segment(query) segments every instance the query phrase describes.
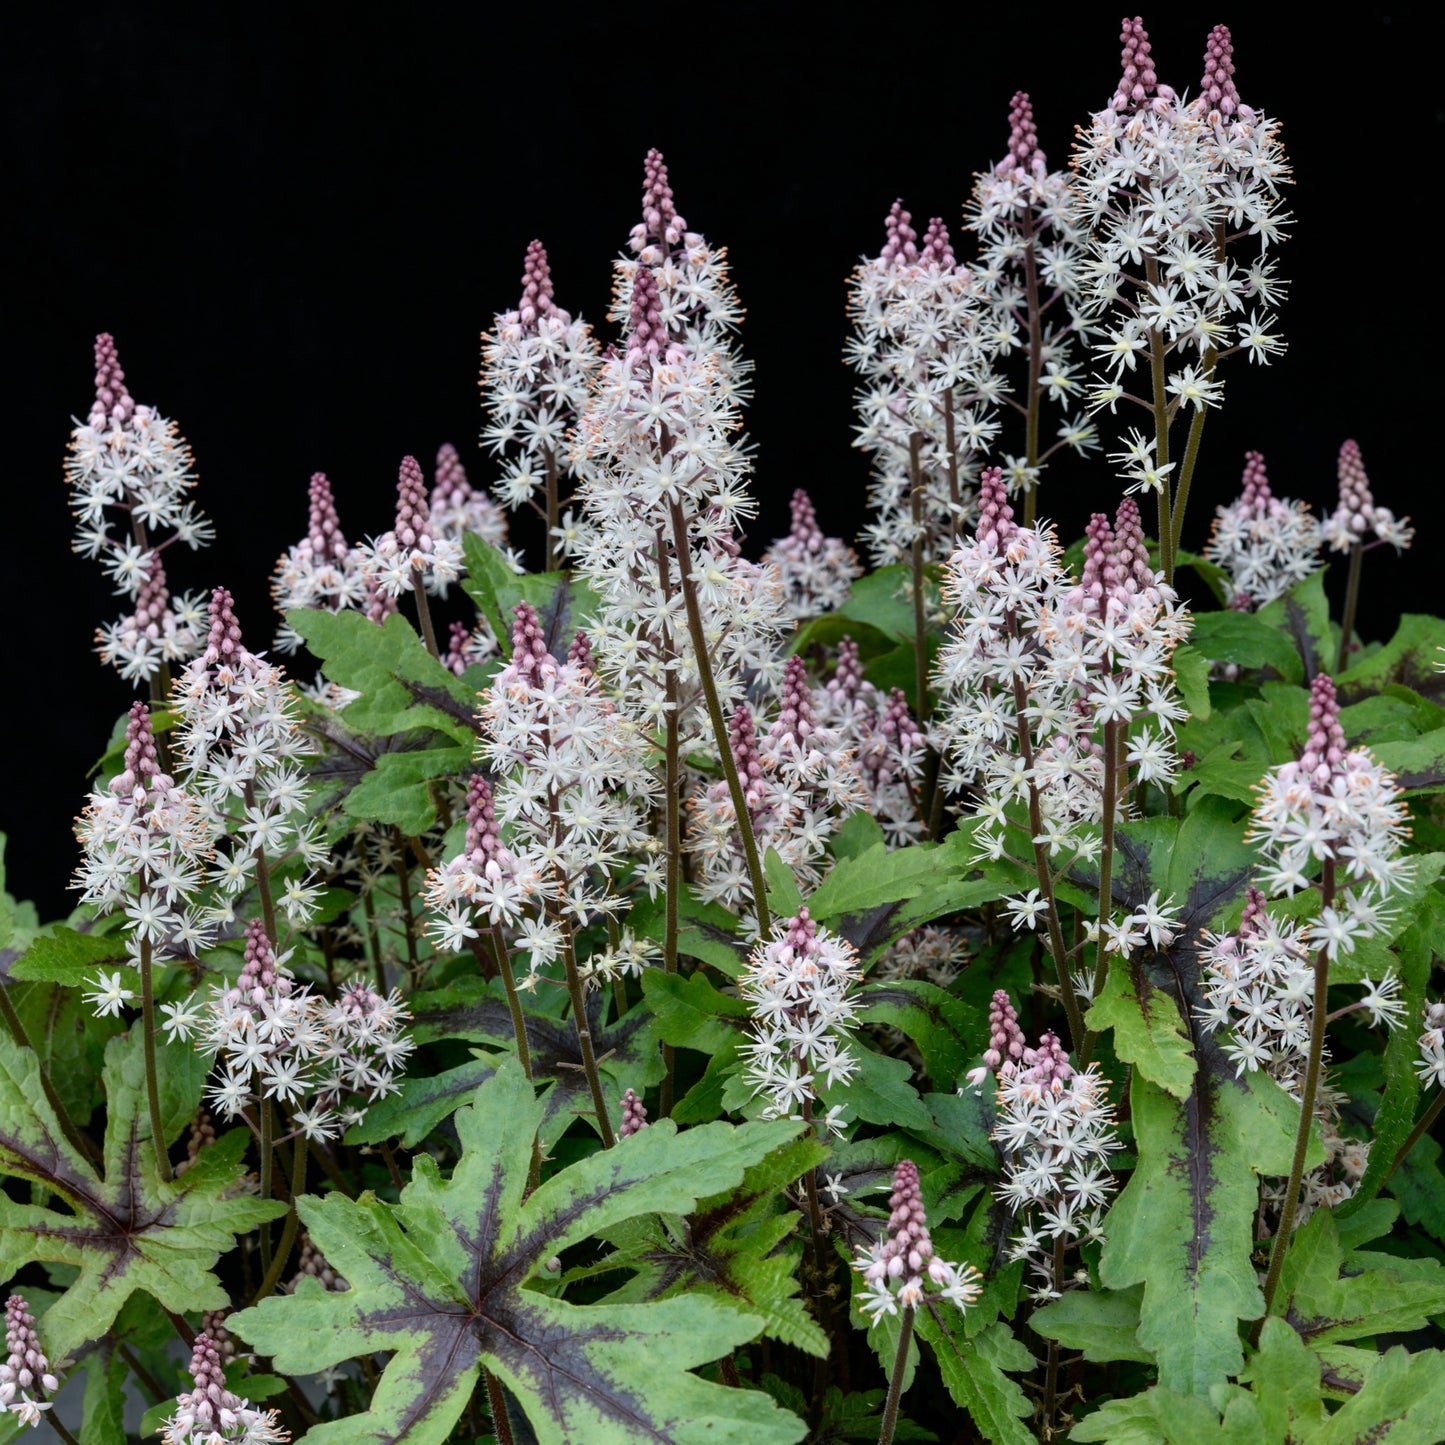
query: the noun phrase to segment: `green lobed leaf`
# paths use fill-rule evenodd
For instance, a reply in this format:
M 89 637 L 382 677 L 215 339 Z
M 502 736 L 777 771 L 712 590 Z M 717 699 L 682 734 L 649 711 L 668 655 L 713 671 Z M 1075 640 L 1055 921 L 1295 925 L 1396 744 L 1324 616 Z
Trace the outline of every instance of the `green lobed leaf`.
M 1424 1350 L 1413 1353 L 1398 1345 L 1386 1352 L 1367 1376 L 1361 1389 L 1330 1417 L 1316 1437 L 1320 1445 L 1357 1445 L 1361 1442 L 1386 1442 L 1390 1445 L 1438 1445 L 1445 1419 L 1445 1354 L 1438 1350 Z
M 701 900 L 684 884 L 678 902 L 679 928 L 678 953 L 705 962 L 731 977 L 736 977 L 741 971 L 747 955 L 747 945 L 738 936 L 738 919 L 721 905 Z M 641 897 L 627 914 L 626 925 L 636 937 L 650 939 L 661 944 L 665 936 L 665 899 L 660 895 L 655 898 Z
M 982 1436 L 996 1445 L 1033 1445 L 1035 1434 L 1023 1420 L 1032 1414 L 1032 1406 L 1020 1386 L 1005 1373 L 1032 1370 L 1035 1360 L 1004 1324 L 995 1324 L 967 1339 L 940 1308 L 923 1307 L 916 1314 L 915 1331 L 929 1345 L 937 1361 L 944 1382 L 955 1403 L 965 1410 Z
M 1268 671 L 1287 681 L 1299 682 L 1303 674 L 1299 656 L 1289 637 L 1260 615 L 1229 610 L 1200 613 L 1194 616 L 1189 646 L 1207 659 L 1231 663 L 1250 671 Z
M 476 695 L 428 652 L 425 645 L 400 612 L 391 616 L 381 628 L 354 610 L 337 613 L 298 608 L 287 614 L 287 620 L 323 665 L 327 679 L 362 694 L 340 711 L 343 721 L 364 733 L 384 737 L 422 727 L 437 729 L 459 744 L 474 745 Z
M 1176 648 L 1172 658 L 1172 666 L 1180 697 L 1192 716 L 1206 721 L 1211 715 L 1211 702 L 1209 690 L 1210 658 L 1196 646 L 1185 644 Z
M 381 753 L 376 757 L 374 768 L 363 776 L 346 796 L 343 806 L 347 815 L 360 820 L 397 826 L 406 836 L 416 837 L 426 831 L 436 822 L 437 810 L 432 785 L 437 778 L 460 777 L 472 770 L 473 748 L 469 743 Z
M 774 848 L 768 847 L 763 859 L 763 869 L 769 910 L 775 919 L 791 918 L 797 915 L 804 902 L 796 880 L 791 870 Z
M 1115 1051 L 1120 1059 L 1135 1066 L 1143 1076 L 1180 1100 L 1189 1096 L 1195 1069 L 1192 1047 L 1174 999 L 1142 977 L 1136 986 L 1127 965 L 1117 959 L 1110 971 L 1104 989 L 1085 1016 L 1086 1026 L 1095 1033 L 1113 1029 Z
M 1082 1351 L 1086 1361 L 1104 1363 L 1120 1360 L 1153 1364 L 1154 1356 L 1137 1341 L 1142 1287 L 1136 1286 L 1125 1291 L 1072 1290 L 1034 1312 L 1030 1319 L 1030 1327 L 1045 1338 L 1055 1340 L 1066 1349 Z
M 403 1081 L 397 1091 L 369 1105 L 364 1118 L 346 1131 L 345 1142 L 350 1145 L 371 1144 L 398 1137 L 404 1148 L 413 1148 L 422 1143 L 442 1121 L 473 1099 L 477 1088 L 495 1073 L 497 1058 L 474 1051 L 475 1057 L 469 1062 L 439 1072 L 410 1076 Z
M 843 1105 L 865 1122 L 911 1129 L 928 1129 L 931 1117 L 913 1084 L 913 1070 L 907 1060 L 875 1052 L 854 1039 L 848 1048 L 858 1063 L 857 1072 L 846 1082 L 824 1087 L 819 1094 L 828 1107 Z
M 1078 1423 L 1068 1437 L 1071 1442 L 1104 1442 L 1108 1445 L 1227 1445 L 1266 1445 L 1261 1435 L 1224 1435 L 1218 1415 L 1208 1401 L 1157 1386 L 1130 1398 L 1109 1401 Z M 1286 1445 L 1282 1440 L 1268 1445 Z
M 55 925 L 51 931 L 36 938 L 27 950 L 10 966 L 9 977 L 17 981 L 50 982 L 73 988 L 88 986 L 100 964 L 126 960 L 126 938 L 123 934 L 101 935 L 78 932 L 62 925 Z
M 1107 1216 L 1108 1238 L 1098 1264 L 1101 1283 L 1117 1291 L 1143 1284 L 1138 1341 L 1158 1359 L 1160 1385 L 1179 1393 L 1206 1396 L 1213 1386 L 1238 1373 L 1244 1360 L 1237 1321 L 1257 1318 L 1265 1307 L 1251 1256 L 1259 1174 L 1288 1174 L 1299 1106 L 1261 1073 L 1235 1079 L 1225 1060 L 1204 1049 L 1189 1098 L 1178 1100 L 1138 1073 L 1129 1092 L 1139 1163 Z
M 634 1248 L 603 1263 L 636 1271 L 630 1282 L 607 1297 L 610 1304 L 680 1297 L 707 1297 L 763 1320 L 763 1334 L 823 1359 L 829 1352 L 829 1340 L 798 1299 L 796 1272 L 801 1246 L 784 1247 L 797 1226 L 797 1212 L 779 1206 L 783 1191 L 827 1158 L 828 1147 L 813 1137 L 798 1138 L 748 1169 L 736 1188 L 698 1202 L 695 1212 L 683 1221 L 649 1220 Z
M 923 980 L 879 981 L 867 982 L 859 994 L 859 1018 L 867 1024 L 885 1024 L 897 1029 L 916 1044 L 923 1059 L 924 1071 L 936 1088 L 952 1088 L 957 1084 L 974 1054 L 983 1023 L 970 1005 L 936 985 Z
M 230 1301 L 211 1269 L 237 1236 L 285 1212 L 285 1205 L 236 1192 L 247 1135 L 236 1129 L 205 1149 L 188 1172 L 168 1184 L 159 1179 L 145 1096 L 145 1062 L 138 1028 L 106 1046 L 104 1081 L 107 1111 L 102 1174 L 67 1142 L 37 1083 L 35 1057 L 0 1034 L 0 1171 L 41 1185 L 62 1201 L 67 1211 L 20 1203 L 0 1193 L 0 1277 L 8 1278 L 31 1261 L 74 1267 L 79 1272 L 62 1297 L 46 1312 L 44 1340 L 52 1360 L 71 1352 L 88 1340 L 102 1337 L 134 1291 L 145 1291 L 174 1313 L 224 1308 Z M 168 1140 L 177 1137 L 193 1115 L 200 1097 L 206 1065 L 193 1050 L 162 1051 L 161 1111 Z
M 1403 615 L 1392 639 L 1381 648 L 1352 665 L 1335 680 L 1342 701 L 1353 702 L 1363 695 L 1382 692 L 1391 686 L 1403 686 L 1436 703 L 1445 703 L 1445 676 L 1437 671 L 1441 647 L 1445 645 L 1445 620 L 1435 616 L 1408 613 Z
M 1307 682 L 1321 672 L 1333 673 L 1339 644 L 1339 630 L 1331 624 L 1329 602 L 1324 590 L 1324 580 L 1328 568 L 1322 568 L 1295 585 L 1282 597 L 1262 607 L 1256 615 L 1260 621 L 1283 632 L 1293 644 L 1303 666 L 1303 680 Z
M 1277 1317 L 1266 1320 L 1257 1350 L 1240 1379 L 1252 1384 L 1260 1420 L 1270 1441 L 1312 1440 L 1327 1416 L 1321 1394 L 1320 1364 L 1293 1328 Z
M 688 975 L 666 974 L 659 968 L 645 970 L 641 979 L 644 998 L 652 1013 L 658 1037 L 666 1044 L 713 1053 L 735 1039 L 742 1021 L 752 1017 L 747 1003 L 738 996 L 721 994 L 701 972 Z
M 410 1445 L 443 1445 L 461 1415 L 483 1365 L 513 1393 L 541 1445 L 582 1440 L 602 1445 L 645 1439 L 788 1445 L 801 1439 L 805 1427 L 761 1392 L 724 1388 L 687 1373 L 695 1366 L 718 1358 L 759 1333 L 761 1320 L 703 1297 L 640 1304 L 579 1306 L 525 1286 L 546 1260 L 580 1241 L 642 1214 L 688 1214 L 698 1200 L 734 1187 L 748 1169 L 798 1132 L 790 1123 L 703 1126 L 680 1132 L 666 1119 L 559 1171 L 523 1200 L 529 1160 L 543 1108 L 516 1064 L 508 1060 L 455 1118 L 462 1154 L 449 1179 L 422 1153 L 397 1205 L 386 1206 L 369 1193 L 354 1201 L 338 1194 L 300 1200 L 300 1214 L 316 1245 L 349 1282 L 349 1290 L 333 1294 L 306 1280 L 294 1295 L 270 1298 L 228 1320 L 229 1327 L 288 1373 L 305 1373 L 379 1350 L 391 1355 L 367 1412 L 308 1431 L 306 1445 L 406 1441 Z
M 910 568 L 902 563 L 877 569 L 853 583 L 848 600 L 839 611 L 841 616 L 866 623 L 896 643 L 912 640 L 914 629 L 913 605 L 905 590 L 911 583 Z

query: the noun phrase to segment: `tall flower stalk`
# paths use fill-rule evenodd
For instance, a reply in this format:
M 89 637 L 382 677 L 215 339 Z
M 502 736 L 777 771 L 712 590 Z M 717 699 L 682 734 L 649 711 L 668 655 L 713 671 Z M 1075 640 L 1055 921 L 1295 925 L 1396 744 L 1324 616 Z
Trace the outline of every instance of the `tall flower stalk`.
M 1219 25 L 1210 33 L 1200 94 L 1188 103 L 1158 79 L 1144 25 L 1136 18 L 1123 22 L 1122 75 L 1113 97 L 1081 132 L 1074 165 L 1083 218 L 1091 230 L 1086 309 L 1100 366 L 1092 391 L 1091 406 L 1115 411 L 1120 402 L 1148 413 L 1152 435 L 1132 444 L 1148 457 L 1149 478 L 1157 496 L 1161 570 L 1172 583 L 1206 412 L 1222 402 L 1218 363 L 1237 353 L 1265 365 L 1285 349 L 1271 310 L 1284 294 L 1272 254 L 1288 220 L 1279 191 L 1290 178 L 1276 123 L 1243 103 L 1235 86 L 1232 44 L 1228 28 Z M 1189 416 L 1182 453 L 1174 447 L 1173 428 Z M 1149 379 L 1143 394 L 1131 389 L 1140 371 Z

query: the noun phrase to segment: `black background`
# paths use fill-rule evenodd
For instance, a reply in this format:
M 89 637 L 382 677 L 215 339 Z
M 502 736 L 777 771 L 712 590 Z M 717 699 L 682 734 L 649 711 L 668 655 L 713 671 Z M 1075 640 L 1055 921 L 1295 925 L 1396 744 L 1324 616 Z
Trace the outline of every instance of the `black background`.
M 10 835 L 10 890 L 63 913 L 86 772 L 133 693 L 92 656 L 93 628 L 121 612 L 94 563 L 73 556 L 61 468 L 68 431 L 93 397 L 93 334 L 113 331 L 132 395 L 177 421 L 198 457 L 198 501 L 218 526 L 213 548 L 167 560 L 173 588 L 231 587 L 251 646 L 268 644 L 274 626 L 265 583 L 276 556 L 304 533 L 308 475 L 328 472 L 351 540 L 388 528 L 398 460 L 453 440 L 477 484 L 490 478 L 476 445 L 478 334 L 516 300 L 524 246 L 535 235 L 548 245 L 559 303 L 595 322 L 605 340 L 611 262 L 637 217 L 645 149 L 665 151 L 680 213 L 731 254 L 757 386 L 747 425 L 758 450 L 755 553 L 786 526 L 788 494 L 806 485 L 829 532 L 853 537 L 862 523 L 867 462 L 851 448 L 851 381 L 842 361 L 846 277 L 859 254 L 877 252 L 892 199 L 957 226 L 973 173 L 1003 153 L 1011 92 L 1032 92 L 1042 145 L 1055 165 L 1066 160 L 1074 127 L 1113 92 L 1119 13 L 1100 7 L 1047 8 L 735 4 L 719 6 L 303 7 L 284 15 L 241 5 L 175 13 L 50 7 L 11 17 L 4 40 L 6 373 L 9 620 L 3 629 L 6 773 L 0 827 Z M 1188 16 L 1146 13 L 1161 79 L 1194 90 L 1209 24 L 1231 23 L 1243 99 L 1281 118 L 1296 176 L 1294 233 L 1282 256 L 1293 292 L 1281 315 L 1291 352 L 1272 368 L 1229 367 L 1226 408 L 1209 420 L 1185 545 L 1201 546 L 1214 505 L 1234 494 L 1245 448 L 1265 451 L 1275 491 L 1331 508 L 1339 442 L 1358 437 L 1379 499 L 1421 525 L 1413 551 L 1367 558 L 1362 631 L 1387 634 L 1401 610 L 1437 611 L 1441 100 L 1439 15 L 1357 15 L 1344 35 L 1275 8 Z M 1040 508 L 1072 537 L 1091 510 L 1114 507 L 1119 489 L 1103 461 L 1051 471 Z

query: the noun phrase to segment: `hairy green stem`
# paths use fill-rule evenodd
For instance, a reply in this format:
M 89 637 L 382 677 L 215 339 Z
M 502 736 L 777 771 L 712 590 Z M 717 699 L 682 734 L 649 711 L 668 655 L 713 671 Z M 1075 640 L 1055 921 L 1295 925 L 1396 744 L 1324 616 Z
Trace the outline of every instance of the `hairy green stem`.
M 514 1445 L 514 1436 L 500 1384 L 492 1373 L 483 1366 L 482 1371 L 485 1382 L 493 1430 L 499 1445 Z
M 411 570 L 411 582 L 413 594 L 416 604 L 419 624 L 424 642 L 429 653 L 437 660 L 441 660 L 422 573 L 420 568 L 413 566 Z
M 305 1191 L 307 1159 L 307 1142 L 304 1132 L 298 1131 L 293 1144 L 293 1158 L 290 1182 L 290 1207 L 284 1223 L 282 1236 L 252 1304 L 257 1304 L 275 1290 L 290 1256 L 299 1229 L 298 1198 Z
M 552 534 L 559 524 L 558 471 L 555 455 L 550 447 L 544 447 L 543 452 L 545 471 L 545 522 L 546 528 L 545 551 L 545 569 L 549 574 L 558 568 L 557 540 Z
M 1409 1135 L 1397 1151 L 1388 1169 L 1378 1183 L 1381 1188 L 1403 1163 L 1418 1142 L 1430 1129 L 1445 1108 L 1445 1089 L 1439 1089 L 1433 1101 L 1412 1129 Z
M 738 833 L 741 839 L 747 864 L 760 937 L 767 938 L 771 932 L 771 917 L 768 909 L 765 879 L 750 816 L 732 750 L 729 732 L 714 678 L 700 606 L 692 576 L 687 529 L 679 501 L 674 500 L 669 503 L 674 545 L 678 561 L 679 577 L 702 690 L 733 806 Z
M 155 1037 L 155 1013 L 151 941 L 143 936 L 140 940 L 140 970 L 142 989 L 142 1012 L 143 1042 L 146 1072 L 148 1108 L 160 1179 L 165 1183 L 172 1182 L 173 1174 L 168 1156 L 159 1096 L 158 1071 Z
M 1177 485 L 1175 489 L 1172 512 L 1170 553 L 1172 566 L 1176 565 L 1182 542 L 1185 511 L 1199 452 L 1208 406 L 1199 406 L 1192 417 Z M 1212 380 L 1217 360 L 1217 352 L 1211 347 L 1204 353 L 1203 364 L 1206 382 Z M 1167 580 L 1172 581 L 1172 569 Z
M 502 979 L 512 1023 L 519 1064 L 528 1083 L 533 1082 L 533 1073 L 524 1013 L 522 1008 L 509 953 L 499 926 L 493 924 L 486 930 L 484 946 L 481 936 L 468 941 L 484 972 L 488 953 L 493 966 Z M 540 1140 L 534 1138 L 527 1188 L 529 1194 L 540 1184 L 541 1156 Z
M 1272 1248 L 1264 1288 L 1264 1312 L 1251 1331 L 1251 1342 L 1257 1345 L 1264 1321 L 1269 1317 L 1292 1234 L 1314 1117 L 1314 1110 L 1321 1073 L 1326 1028 L 1328 972 L 1329 962 L 1327 948 L 1321 947 L 1314 961 L 1314 995 L 1308 1060 L 1301 1100 L 1301 1111 L 1289 1178 Z M 1321 888 L 1322 908 L 1331 908 L 1335 895 L 1335 861 L 1330 857 L 1324 861 Z
M 1358 540 L 1351 547 L 1340 645 L 1335 669 L 1337 673 L 1344 672 L 1348 666 L 1361 584 L 1363 548 L 1363 543 Z
M 570 925 L 554 914 L 554 921 L 563 922 L 564 932 L 563 957 L 568 989 L 584 1072 L 587 1080 L 604 1146 L 611 1149 L 616 1142 L 606 1107 L 585 1004 L 585 996 L 576 961 L 573 933 Z
M 910 1306 L 901 1311 L 899 1340 L 890 1377 L 888 1392 L 880 1429 L 879 1445 L 891 1445 L 895 1434 L 914 1321 L 915 1309 Z

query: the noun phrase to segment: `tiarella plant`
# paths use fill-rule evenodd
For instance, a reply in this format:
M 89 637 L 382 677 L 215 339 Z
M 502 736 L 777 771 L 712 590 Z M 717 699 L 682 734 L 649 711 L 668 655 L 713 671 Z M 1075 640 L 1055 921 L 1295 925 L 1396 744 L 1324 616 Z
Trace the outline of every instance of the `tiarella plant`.
M 1355 636 L 1365 550 L 1413 535 L 1373 494 L 1355 441 L 1340 447 L 1337 504 L 1309 477 L 1276 496 L 1257 450 L 1208 536 L 1186 503 L 1232 355 L 1267 362 L 1284 347 L 1275 259 L 1288 172 L 1279 126 L 1240 98 L 1229 32 L 1213 29 L 1196 91 L 1162 82 L 1141 20 L 1128 19 L 1113 98 L 1082 126 L 1071 167 L 1048 168 L 1025 91 L 1010 102 L 1007 156 L 982 165 L 957 225 L 890 210 L 882 249 L 852 274 L 852 361 L 873 517 L 849 540 L 796 488 L 788 535 L 745 552 L 755 459 L 740 427 L 752 380 L 726 254 L 682 219 L 662 155 L 646 154 L 641 215 L 617 261 L 606 337 L 559 307 L 542 243 L 526 248 L 521 297 L 483 336 L 482 456 L 401 460 L 394 513 L 368 518 L 315 472 L 304 535 L 270 570 L 288 672 L 246 644 L 228 586 L 172 546 L 207 542 L 190 454 L 170 423 L 130 399 L 110 335 L 96 340 L 97 391 L 65 464 L 81 552 L 100 560 L 127 613 L 99 630 L 101 659 L 149 691 L 118 721 L 78 815 L 74 913 L 46 924 L 0 889 L 0 1269 L 7 1286 L 0 1442 L 32 1427 L 84 1445 L 166 1442 L 523 1442 L 932 1440 L 1174 1442 L 1433 1441 L 1445 1416 L 1445 1181 L 1435 1126 L 1445 1106 L 1445 678 L 1445 622 L 1411 614 L 1384 644 Z M 1095 453 L 1082 537 L 1044 521 L 1052 456 Z M 509 545 L 506 511 L 537 511 L 537 573 Z M 1329 552 L 1348 554 L 1343 613 L 1332 615 L 1324 587 Z

